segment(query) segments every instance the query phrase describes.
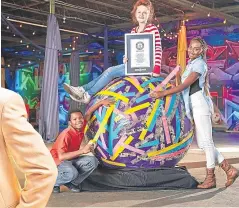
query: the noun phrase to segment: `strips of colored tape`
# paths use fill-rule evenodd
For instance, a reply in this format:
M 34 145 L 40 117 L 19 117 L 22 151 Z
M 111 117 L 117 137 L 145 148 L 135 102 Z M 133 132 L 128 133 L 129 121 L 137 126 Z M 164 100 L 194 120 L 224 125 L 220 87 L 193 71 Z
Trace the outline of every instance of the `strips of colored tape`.
M 180 69 L 180 66 L 176 66 L 172 72 L 157 86 L 154 91 L 156 91 L 165 86 L 177 73 Z
M 109 91 L 99 91 L 101 92 L 97 93 L 97 95 L 106 95 L 114 97 L 117 99 L 119 99 L 126 103 L 130 102 L 129 101 L 129 98 L 126 97 L 118 93 L 113 92 Z
M 94 139 L 92 140 L 95 142 L 97 141 L 101 133 L 105 130 L 105 126 L 107 123 L 109 118 L 113 111 L 114 107 L 114 105 L 111 105 L 107 110 L 105 116 L 103 120 L 100 124 L 99 128 L 96 134 L 95 135 Z
M 106 160 L 107 158 L 107 157 L 99 146 L 98 145 L 97 149 Z
M 176 152 L 168 154 L 162 155 L 160 155 L 152 157 L 153 160 L 165 159 L 166 158 L 171 158 L 181 154 L 185 153 L 185 152 L 189 147 L 190 146 L 186 147 Z
M 145 136 L 147 133 L 149 127 L 152 121 L 157 109 L 158 109 L 159 104 L 160 100 L 157 99 L 154 104 L 153 109 L 148 119 L 147 120 L 146 124 L 147 128 L 147 129 L 143 129 L 139 137 L 140 140 L 142 140 L 146 137 Z
M 166 143 L 169 144 L 171 143 L 171 140 L 169 130 L 167 118 L 164 114 L 162 117 L 162 121 L 165 135 L 166 139 Z
M 140 84 L 136 78 L 132 77 L 126 77 L 123 79 L 128 81 L 133 85 L 134 85 L 135 88 L 141 93 L 143 93 L 145 91 L 144 88 L 142 88 Z
M 127 145 L 129 145 L 132 141 L 134 138 L 135 137 L 129 136 L 125 141 L 124 143 L 123 142 L 123 140 L 118 142 L 117 146 L 118 148 L 113 150 L 115 150 L 115 151 L 113 155 L 113 156 L 110 157 L 110 158 L 113 162 L 125 148 L 123 144 L 126 144 Z
M 147 153 L 148 157 L 151 157 L 159 155 L 163 153 L 165 153 L 175 148 L 176 148 L 185 142 L 193 136 L 193 131 L 190 131 L 186 137 L 181 141 L 180 142 L 169 146 L 161 150 L 149 152 Z
M 115 166 L 126 167 L 126 165 L 122 163 L 110 161 L 103 158 L 101 158 L 103 162 L 104 162 L 111 165 Z

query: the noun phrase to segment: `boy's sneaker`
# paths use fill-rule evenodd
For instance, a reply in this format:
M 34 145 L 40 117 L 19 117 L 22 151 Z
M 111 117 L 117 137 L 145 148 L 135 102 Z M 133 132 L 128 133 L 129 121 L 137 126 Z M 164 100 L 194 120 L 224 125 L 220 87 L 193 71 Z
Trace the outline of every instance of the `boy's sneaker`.
M 60 186 L 54 186 L 53 191 L 51 192 L 56 193 L 60 193 Z
M 78 102 L 81 102 L 83 95 L 85 92 L 84 88 L 82 87 L 75 87 L 68 85 L 70 84 L 64 83 L 63 86 L 65 91 L 69 93 L 70 97 L 74 100 Z
M 71 183 L 67 183 L 63 185 L 65 186 L 70 190 L 73 192 L 77 193 L 81 192 L 81 186 L 79 186 L 81 185 L 77 186 Z

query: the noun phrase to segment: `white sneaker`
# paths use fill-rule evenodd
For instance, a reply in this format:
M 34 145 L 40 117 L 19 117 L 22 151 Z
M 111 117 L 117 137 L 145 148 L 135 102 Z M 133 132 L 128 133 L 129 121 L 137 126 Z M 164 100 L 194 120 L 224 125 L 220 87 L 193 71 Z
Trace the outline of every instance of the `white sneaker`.
M 88 104 L 90 102 L 91 96 L 87 93 L 89 92 L 84 92 L 83 96 L 81 100 L 83 103 Z
M 76 101 L 80 102 L 82 99 L 83 95 L 85 92 L 84 88 L 82 87 L 75 87 L 71 86 L 66 83 L 64 83 L 63 86 L 65 91 L 69 93 L 71 98 Z

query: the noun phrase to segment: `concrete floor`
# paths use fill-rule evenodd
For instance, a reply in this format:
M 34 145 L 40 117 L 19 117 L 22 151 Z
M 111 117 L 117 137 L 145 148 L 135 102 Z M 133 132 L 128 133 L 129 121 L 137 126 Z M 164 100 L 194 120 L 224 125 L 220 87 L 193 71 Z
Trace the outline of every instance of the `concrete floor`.
M 135 191 L 113 192 L 91 192 L 71 193 L 65 188 L 61 194 L 52 194 L 47 207 L 51 208 L 58 207 L 239 207 L 239 178 L 231 187 L 227 188 L 223 187 L 226 181 L 226 174 L 220 169 L 216 167 L 217 188 L 209 190 L 199 190 L 195 189 L 187 190 L 170 190 L 148 191 Z M 233 133 L 220 133 L 216 132 L 214 136 L 215 145 L 222 153 L 235 167 L 239 169 L 239 134 Z M 186 165 L 189 171 L 198 181 L 202 181 L 205 176 L 205 157 L 203 152 L 197 148 L 197 144 L 193 143 L 187 155 L 181 160 L 179 165 Z

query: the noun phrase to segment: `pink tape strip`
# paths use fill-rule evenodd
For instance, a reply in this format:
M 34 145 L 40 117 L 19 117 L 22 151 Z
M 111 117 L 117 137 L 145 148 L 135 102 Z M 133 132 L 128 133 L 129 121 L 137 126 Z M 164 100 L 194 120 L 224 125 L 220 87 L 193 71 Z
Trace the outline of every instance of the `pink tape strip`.
M 97 149 L 105 159 L 107 159 L 106 155 L 104 153 L 98 145 Z
M 152 157 L 153 160 L 162 159 L 168 158 L 171 157 L 175 157 L 175 156 L 185 152 L 189 147 L 187 147 L 185 148 L 180 150 L 176 152 L 172 153 L 159 156 Z
M 119 146 L 122 146 L 124 142 L 127 138 L 127 136 L 122 136 L 118 142 L 113 149 L 113 150 L 114 155 Z
M 165 134 L 166 138 L 166 143 L 169 144 L 171 143 L 171 140 L 169 130 L 166 116 L 162 116 L 162 120 Z
M 126 144 L 123 144 L 123 146 L 127 149 L 140 154 L 142 155 L 145 154 L 145 151 L 138 149 Z
M 167 84 L 177 73 L 180 69 L 179 65 L 178 67 L 177 65 L 172 72 L 153 90 L 155 91 L 159 90 L 159 89 Z
M 103 134 L 100 134 L 100 138 L 102 142 L 103 147 L 106 151 L 107 148 L 104 137 L 103 138 Z
M 100 118 L 102 114 L 102 107 L 103 106 L 99 107 L 98 111 L 99 113 Z

